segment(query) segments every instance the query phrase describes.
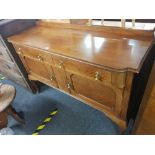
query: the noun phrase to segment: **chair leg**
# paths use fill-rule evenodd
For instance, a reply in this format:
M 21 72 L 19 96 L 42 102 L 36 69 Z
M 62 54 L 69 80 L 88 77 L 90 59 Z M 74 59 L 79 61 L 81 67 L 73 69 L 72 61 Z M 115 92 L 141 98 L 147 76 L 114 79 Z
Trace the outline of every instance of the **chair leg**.
M 9 115 L 5 112 L 7 111 L 2 111 L 4 112 L 0 112 L 0 129 L 5 128 L 7 127 L 8 121 L 7 116 Z
M 22 119 L 11 105 L 10 105 L 7 110 L 8 115 L 10 115 L 14 118 L 19 122 L 23 124 L 25 123 L 24 119 Z

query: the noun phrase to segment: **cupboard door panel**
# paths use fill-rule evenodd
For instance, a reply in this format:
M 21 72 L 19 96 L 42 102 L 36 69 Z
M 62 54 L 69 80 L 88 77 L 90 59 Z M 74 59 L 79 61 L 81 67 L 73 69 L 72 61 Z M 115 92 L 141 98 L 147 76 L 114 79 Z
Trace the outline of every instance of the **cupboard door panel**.
M 114 108 L 116 99 L 116 95 L 114 91 L 110 88 L 104 85 L 100 82 L 91 80 L 80 76 L 78 75 L 67 73 L 68 78 L 70 78 L 69 85 L 70 90 L 71 88 L 71 93 L 72 93 L 77 96 L 83 96 L 95 101 L 101 104 L 106 106 L 107 108 L 112 110 Z
M 32 59 L 27 57 L 24 57 L 24 59 L 28 68 L 29 73 L 34 73 L 47 79 L 49 79 L 50 75 L 47 71 L 44 65 L 45 64 L 43 64 Z
M 46 79 L 47 82 L 48 80 L 48 84 L 53 85 L 56 87 L 57 87 L 57 82 L 53 71 L 52 66 L 48 65 L 36 60 L 29 57 L 25 57 L 25 55 L 22 60 L 26 66 L 25 66 L 27 70 L 30 75 L 32 74 L 33 76 L 37 75 L 38 78 L 38 76 L 45 79 Z

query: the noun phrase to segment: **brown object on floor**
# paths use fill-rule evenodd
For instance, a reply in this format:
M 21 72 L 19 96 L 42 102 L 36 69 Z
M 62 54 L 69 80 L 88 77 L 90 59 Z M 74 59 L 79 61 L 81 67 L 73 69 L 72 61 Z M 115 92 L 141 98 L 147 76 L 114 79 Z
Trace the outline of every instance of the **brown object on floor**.
M 136 119 L 134 128 L 133 133 L 133 134 L 140 135 L 155 135 L 155 61 L 153 66 L 152 71 L 150 75 L 148 83 L 146 88 L 145 91 L 141 105 L 139 109 L 139 111 Z
M 24 123 L 24 120 L 18 116 L 17 112 L 15 111 L 11 105 L 11 102 L 14 100 L 16 92 L 15 88 L 13 86 L 5 84 L 0 84 L 0 129 L 3 128 L 7 127 L 8 119 L 7 120 L 8 115 L 10 115 L 15 118 L 18 122 L 23 123 Z

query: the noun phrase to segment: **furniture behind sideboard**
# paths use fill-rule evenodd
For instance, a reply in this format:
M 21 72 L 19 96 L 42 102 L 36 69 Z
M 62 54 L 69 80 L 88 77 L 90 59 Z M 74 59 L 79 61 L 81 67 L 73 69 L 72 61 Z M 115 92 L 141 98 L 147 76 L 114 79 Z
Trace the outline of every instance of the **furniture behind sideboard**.
M 134 129 L 133 130 L 133 134 L 148 135 L 154 135 L 155 133 L 155 61 L 150 75 L 149 78 L 142 101 L 142 102 L 139 109 L 135 123 Z M 154 58 L 155 60 L 155 57 Z
M 16 34 L 35 25 L 35 21 L 37 20 L 28 20 L 22 19 L 16 20 L 12 19 L 8 19 L 6 20 L 0 20 L 0 73 L 2 74 L 9 79 L 20 85 L 29 90 L 33 92 L 36 92 L 37 88 L 35 84 L 31 82 L 28 78 L 27 73 L 21 61 L 15 51 L 12 45 L 6 39 L 6 37 Z

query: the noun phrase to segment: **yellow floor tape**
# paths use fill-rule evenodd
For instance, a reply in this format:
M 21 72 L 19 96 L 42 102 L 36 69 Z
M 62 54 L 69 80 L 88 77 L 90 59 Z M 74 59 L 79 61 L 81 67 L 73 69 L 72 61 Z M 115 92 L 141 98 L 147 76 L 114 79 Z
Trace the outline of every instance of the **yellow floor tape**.
M 58 110 L 56 109 L 52 111 L 52 113 L 51 111 L 49 115 L 43 122 L 40 126 L 38 126 L 34 133 L 31 135 L 39 135 L 39 132 L 45 128 L 47 124 L 48 123 L 52 120 L 53 116 L 57 114 Z

